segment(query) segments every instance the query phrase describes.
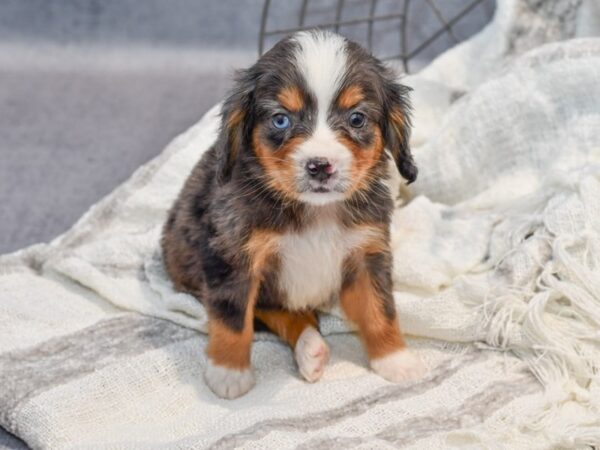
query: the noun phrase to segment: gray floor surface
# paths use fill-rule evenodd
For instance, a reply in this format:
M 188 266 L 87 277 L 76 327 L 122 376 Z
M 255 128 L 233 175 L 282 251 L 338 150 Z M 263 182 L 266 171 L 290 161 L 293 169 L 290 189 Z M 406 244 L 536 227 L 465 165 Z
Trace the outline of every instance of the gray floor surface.
M 1 147 L 0 190 L 1 223 L 0 228 L 0 253 L 10 251 L 38 241 L 45 241 L 66 230 L 87 208 L 129 177 L 136 168 L 160 152 L 171 139 L 191 125 L 223 96 L 230 83 L 227 75 L 186 71 L 162 73 L 158 70 L 152 71 L 104 72 L 100 70 L 91 73 L 7 70 L 0 70 L 0 143 Z

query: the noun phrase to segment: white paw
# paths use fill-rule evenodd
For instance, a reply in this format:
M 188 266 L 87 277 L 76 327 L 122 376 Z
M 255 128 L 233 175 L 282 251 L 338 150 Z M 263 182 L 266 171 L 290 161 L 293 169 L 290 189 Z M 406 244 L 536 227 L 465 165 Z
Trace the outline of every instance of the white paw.
M 209 358 L 204 375 L 205 380 L 210 389 L 219 397 L 229 399 L 234 399 L 248 392 L 253 386 L 255 382 L 254 376 L 250 368 L 242 370 L 230 369 L 222 366 L 214 365 Z
M 398 383 L 399 382 L 416 380 L 422 377 L 427 371 L 425 366 L 419 357 L 412 353 L 407 349 L 403 349 L 392 353 L 384 357 L 371 360 L 371 368 L 378 374 L 387 380 Z
M 314 382 L 318 380 L 323 373 L 326 364 L 329 358 L 329 349 L 327 344 L 318 331 L 314 328 L 309 326 L 303 331 L 298 340 L 295 347 L 295 358 L 301 375 L 309 382 Z

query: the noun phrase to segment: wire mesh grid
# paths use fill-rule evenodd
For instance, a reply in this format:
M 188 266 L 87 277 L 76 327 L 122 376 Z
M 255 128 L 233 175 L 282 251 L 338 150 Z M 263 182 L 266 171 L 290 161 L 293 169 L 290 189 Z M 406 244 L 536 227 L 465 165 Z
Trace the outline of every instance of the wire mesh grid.
M 413 61 L 426 53 L 436 53 L 436 42 L 438 49 L 437 53 L 450 46 L 459 42 L 487 23 L 494 13 L 495 0 L 421 0 L 394 0 L 393 2 L 380 0 L 302 0 L 295 3 L 288 0 L 284 3 L 273 0 L 264 0 L 258 46 L 260 56 L 273 43 L 283 37 L 295 32 L 314 28 L 327 29 L 346 35 L 359 42 L 383 60 L 396 60 L 401 63 L 405 72 L 409 73 Z M 384 39 L 388 42 L 385 46 L 388 53 L 384 54 L 382 49 L 376 49 L 376 41 Z M 395 49 L 390 52 L 391 45 L 389 38 L 390 33 L 395 36 Z M 460 25 L 468 22 L 467 36 Z M 297 16 L 292 12 L 296 8 Z M 351 29 L 360 27 L 360 31 Z M 426 17 L 427 23 L 423 23 Z

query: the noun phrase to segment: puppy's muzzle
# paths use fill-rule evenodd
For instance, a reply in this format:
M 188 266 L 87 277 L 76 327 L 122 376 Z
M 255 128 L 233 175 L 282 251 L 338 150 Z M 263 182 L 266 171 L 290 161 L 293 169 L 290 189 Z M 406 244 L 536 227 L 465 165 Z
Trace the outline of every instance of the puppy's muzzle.
M 326 158 L 313 158 L 308 160 L 305 166 L 306 171 L 310 179 L 318 182 L 323 183 L 329 179 L 335 174 L 336 170 L 335 166 Z

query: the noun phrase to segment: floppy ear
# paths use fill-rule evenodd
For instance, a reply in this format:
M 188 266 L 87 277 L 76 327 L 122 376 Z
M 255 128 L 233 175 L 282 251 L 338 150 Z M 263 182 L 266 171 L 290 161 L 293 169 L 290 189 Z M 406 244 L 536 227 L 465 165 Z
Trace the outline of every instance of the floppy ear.
M 392 73 L 387 73 L 384 77 L 384 90 L 386 110 L 385 136 L 386 146 L 389 150 L 400 173 L 407 181 L 409 184 L 416 180 L 418 171 L 411 154 L 409 146 L 409 141 L 411 128 L 410 111 L 410 106 L 408 95 L 411 89 L 408 87 L 400 84 L 395 81 Z
M 229 181 L 233 168 L 243 148 L 247 144 L 252 125 L 251 123 L 253 95 L 256 82 L 255 72 L 252 68 L 237 72 L 234 87 L 225 101 L 221 110 L 221 125 L 219 137 L 217 144 L 218 161 L 217 174 L 220 181 Z

